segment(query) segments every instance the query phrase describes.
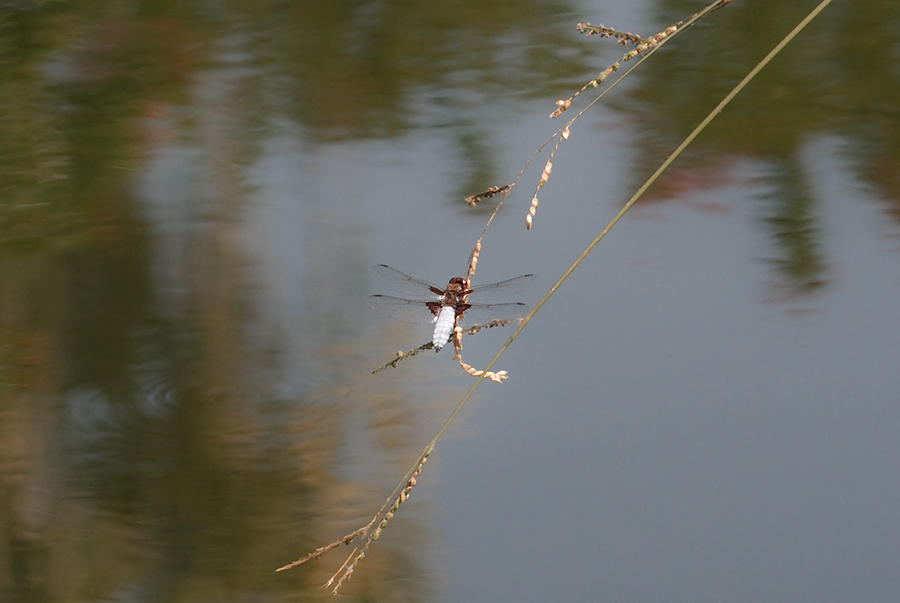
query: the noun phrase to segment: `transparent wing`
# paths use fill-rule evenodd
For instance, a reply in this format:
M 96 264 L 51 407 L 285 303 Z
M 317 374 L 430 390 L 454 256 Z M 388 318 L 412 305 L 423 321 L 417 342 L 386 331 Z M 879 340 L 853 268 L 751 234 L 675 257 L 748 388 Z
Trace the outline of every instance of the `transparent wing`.
M 399 292 L 409 295 L 428 298 L 435 298 L 439 295 L 432 289 L 444 290 L 431 283 L 407 275 L 386 265 L 381 264 L 373 267 L 372 271 L 373 275 L 386 285 Z
M 505 303 L 503 304 L 473 304 L 470 308 L 466 310 L 460 323 L 460 326 L 467 327 L 477 324 L 483 325 L 495 320 L 509 319 L 523 317 L 529 312 L 529 306 L 523 303 Z
M 389 296 L 373 295 L 366 299 L 367 304 L 374 309 L 384 314 L 400 321 L 412 323 L 433 323 L 435 317 L 425 302 L 408 300 Z M 502 304 L 473 304 L 465 312 L 460 326 L 466 327 L 476 324 L 485 324 L 495 320 L 508 319 L 522 317 L 528 312 L 529 306 L 523 303 L 506 303 Z
M 537 280 L 536 275 L 528 274 L 496 283 L 481 285 L 473 287 L 468 299 L 473 301 L 482 300 L 498 299 L 521 291 L 533 285 Z
M 366 299 L 367 304 L 374 309 L 388 316 L 404 322 L 417 323 L 430 323 L 434 321 L 435 317 L 425 302 L 402 299 L 394 297 L 379 295 L 373 295 Z

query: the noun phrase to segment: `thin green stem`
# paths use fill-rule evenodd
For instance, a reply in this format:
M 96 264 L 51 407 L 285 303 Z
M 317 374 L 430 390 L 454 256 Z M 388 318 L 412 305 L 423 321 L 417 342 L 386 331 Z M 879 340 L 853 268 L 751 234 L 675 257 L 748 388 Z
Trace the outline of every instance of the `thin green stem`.
M 832 0 L 824 0 L 805 18 L 754 67 L 685 139 L 635 193 L 606 226 L 591 242 L 534 307 L 486 367 L 485 371 L 489 370 L 546 302 L 623 216 L 645 192 L 688 146 L 724 109 L 769 62 L 789 43 L 825 8 L 830 4 Z M 482 378 L 479 378 L 466 395 L 461 404 L 466 401 Z
M 484 369 L 486 373 L 497 361 L 539 310 L 632 206 L 687 147 L 723 110 L 772 59 L 776 56 L 825 8 L 830 4 L 832 0 L 824 0 L 761 60 L 705 118 L 666 159 L 635 193 L 606 226 L 590 243 L 527 315 L 510 337 Z M 470 397 L 483 378 L 483 374 L 477 378 L 456 409 L 431 443 L 429 448 L 433 446 L 437 440 Z

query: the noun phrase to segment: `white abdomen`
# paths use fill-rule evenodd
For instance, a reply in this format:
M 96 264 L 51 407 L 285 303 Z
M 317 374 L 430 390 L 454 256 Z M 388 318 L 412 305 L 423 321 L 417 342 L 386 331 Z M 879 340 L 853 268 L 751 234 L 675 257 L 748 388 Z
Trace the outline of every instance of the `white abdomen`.
M 439 315 L 435 321 L 435 326 L 433 334 L 433 343 L 435 351 L 439 351 L 448 341 L 455 325 L 455 309 L 451 306 L 443 306 Z

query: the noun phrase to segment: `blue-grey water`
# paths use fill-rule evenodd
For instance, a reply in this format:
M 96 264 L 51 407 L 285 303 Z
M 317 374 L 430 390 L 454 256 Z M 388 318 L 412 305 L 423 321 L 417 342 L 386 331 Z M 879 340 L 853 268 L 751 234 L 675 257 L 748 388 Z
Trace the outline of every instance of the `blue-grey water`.
M 566 97 L 628 50 L 610 40 L 578 36 L 574 24 L 591 21 L 647 36 L 703 7 L 703 2 L 584 0 L 574 2 L 322 3 L 231 5 L 8 3 L 0 9 L 0 572 L 0 602 L 89 601 L 292 601 L 331 597 L 321 586 L 340 567 L 348 546 L 286 573 L 273 570 L 367 523 L 473 383 L 446 350 L 412 357 L 373 376 L 370 371 L 430 339 L 431 327 L 394 322 L 365 306 L 370 293 L 393 294 L 369 272 L 379 262 L 438 284 L 461 274 L 493 206 L 470 210 L 463 197 L 513 180 L 533 152 L 561 125 L 546 116 Z M 340 592 L 355 601 L 885 601 L 900 597 L 900 303 L 900 125 L 895 2 L 880 0 L 853 6 L 835 2 L 754 81 L 611 232 L 538 313 L 496 365 L 510 374 L 503 386 L 484 382 L 439 441 L 412 492 Z M 534 305 L 679 141 L 816 3 L 735 2 L 670 42 L 574 124 L 555 156 L 531 231 L 522 226 L 549 147 L 531 165 L 484 236 L 475 284 L 536 273 L 540 283 L 510 299 Z M 464 338 L 463 361 L 484 367 L 512 332 L 508 327 Z M 584 107 L 597 93 L 589 88 L 565 117 Z

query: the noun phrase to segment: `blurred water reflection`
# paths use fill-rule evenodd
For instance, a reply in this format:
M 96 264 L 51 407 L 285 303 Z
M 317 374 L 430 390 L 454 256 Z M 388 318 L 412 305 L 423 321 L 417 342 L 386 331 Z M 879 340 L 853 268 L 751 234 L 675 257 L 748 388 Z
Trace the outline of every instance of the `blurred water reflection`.
M 0 8 L 0 479 L 0 600 L 26 602 L 92 600 L 285 600 L 314 595 L 340 562 L 323 562 L 275 575 L 273 569 L 365 523 L 425 444 L 468 379 L 437 361 L 416 361 L 372 379 L 368 371 L 428 337 L 428 331 L 379 322 L 363 310 L 371 264 L 385 262 L 440 283 L 461 269 L 486 216 L 461 207 L 460 197 L 510 180 L 540 142 L 553 101 L 572 92 L 622 51 L 573 35 L 575 21 L 599 22 L 612 10 L 645 28 L 679 20 L 697 8 L 694 3 L 482 2 L 403 4 L 382 3 L 206 4 L 8 3 Z M 836 6 L 739 100 L 667 176 L 602 260 L 603 279 L 595 272 L 510 362 L 521 381 L 495 396 L 481 419 L 506 426 L 531 419 L 517 443 L 499 439 L 457 449 L 463 465 L 432 466 L 426 480 L 445 489 L 444 504 L 471 512 L 443 528 L 431 494 L 419 490 L 346 588 L 346 595 L 373 600 L 436 600 L 446 597 L 516 598 L 591 595 L 660 597 L 667 587 L 573 581 L 575 563 L 497 554 L 495 541 L 462 541 L 496 495 L 499 527 L 527 500 L 546 510 L 565 483 L 610 481 L 651 501 L 710 486 L 683 466 L 672 467 L 658 490 L 642 491 L 625 478 L 635 457 L 656 458 L 657 448 L 633 450 L 614 433 L 584 439 L 623 449 L 566 451 L 591 421 L 580 419 L 554 433 L 561 391 L 597 409 L 598 379 L 612 390 L 609 407 L 635 397 L 642 416 L 617 415 L 633 441 L 676 444 L 671 432 L 642 431 L 641 417 L 673 412 L 668 395 L 696 403 L 707 417 L 726 392 L 752 403 L 765 383 L 771 417 L 785 394 L 784 421 L 859 398 L 859 429 L 841 443 L 863 452 L 848 466 L 873 468 L 866 480 L 836 466 L 833 479 L 886 503 L 866 506 L 872 522 L 887 522 L 896 487 L 877 494 L 897 446 L 876 426 L 896 424 L 895 394 L 896 300 L 897 148 L 895 2 Z M 533 238 L 522 244 L 520 202 L 493 227 L 482 282 L 535 271 L 549 284 L 634 183 L 760 58 L 812 3 L 736 3 L 653 57 L 616 105 L 576 132 L 557 168 Z M 844 448 L 798 429 L 772 445 L 786 456 L 746 468 L 763 491 L 770 467 Z M 896 579 L 879 565 L 897 547 L 872 537 L 858 541 L 873 590 L 844 577 L 860 597 L 875 601 Z M 596 522 L 575 535 L 542 514 L 543 538 L 508 547 L 527 554 L 601 539 Z M 753 415 L 706 425 L 682 438 L 705 454 L 703 433 L 716 433 L 717 451 L 743 440 L 742 424 L 768 425 Z M 717 268 L 663 271 L 676 251 L 690 254 L 706 232 L 719 236 Z M 825 316 L 817 331 L 800 322 L 774 329 L 759 299 L 777 299 Z M 710 565 L 687 566 L 650 556 L 649 567 L 692 583 L 684 600 L 711 597 L 698 578 Z M 583 317 L 597 315 L 598 300 L 627 314 L 604 328 L 602 346 Z M 848 229 L 867 203 L 877 225 L 855 229 L 854 245 L 832 237 L 835 222 Z M 711 541 L 750 540 L 765 518 L 741 530 L 727 520 Z M 643 524 L 635 505 L 612 499 L 615 525 Z M 550 460 L 553 450 L 591 465 L 569 479 Z M 653 350 L 669 359 L 648 375 L 612 365 L 629 356 L 653 367 Z M 836 411 L 809 419 L 822 433 L 849 419 Z M 711 377 L 697 368 L 711 349 L 714 360 L 732 358 Z M 787 577 L 770 587 L 773 600 L 799 591 Z M 523 442 L 544 454 L 525 462 L 510 451 Z M 513 487 L 494 476 L 476 488 L 487 458 Z M 612 546 L 601 553 L 610 567 L 633 550 Z M 518 404 L 514 419 L 496 417 L 508 395 Z M 843 370 L 855 398 L 829 384 Z M 665 508 L 645 522 L 666 535 Z M 841 287 L 842 261 L 854 278 L 876 277 Z M 708 468 L 711 481 L 743 462 Z M 808 550 L 802 543 L 783 547 L 792 559 Z M 662 299 L 667 302 L 642 311 L 635 300 Z M 838 555 L 813 568 L 849 563 Z M 729 587 L 750 579 L 735 569 Z M 798 500 L 818 500 L 814 486 Z

